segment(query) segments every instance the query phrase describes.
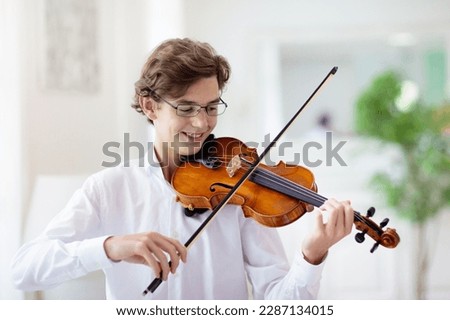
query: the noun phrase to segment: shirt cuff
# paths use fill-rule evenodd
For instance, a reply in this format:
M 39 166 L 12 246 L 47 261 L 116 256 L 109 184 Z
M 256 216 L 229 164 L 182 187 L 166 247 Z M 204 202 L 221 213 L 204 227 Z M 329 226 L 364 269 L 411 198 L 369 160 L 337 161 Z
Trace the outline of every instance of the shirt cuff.
M 85 240 L 81 242 L 77 250 L 77 254 L 83 267 L 89 272 L 98 270 L 110 267 L 115 263 L 108 258 L 105 252 L 104 247 L 104 241 L 111 236 L 106 236 Z
M 305 260 L 302 253 L 299 250 L 296 254 L 292 263 L 291 269 L 295 269 L 294 275 L 298 275 L 297 281 L 301 282 L 305 281 L 304 285 L 313 285 L 319 283 L 322 273 L 324 267 L 325 265 L 326 255 L 320 264 L 314 265 L 310 263 Z

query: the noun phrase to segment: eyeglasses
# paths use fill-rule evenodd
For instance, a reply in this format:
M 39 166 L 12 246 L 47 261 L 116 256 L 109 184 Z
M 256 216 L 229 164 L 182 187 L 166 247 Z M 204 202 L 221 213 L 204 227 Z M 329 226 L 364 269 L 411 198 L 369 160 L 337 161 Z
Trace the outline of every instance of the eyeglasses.
M 201 109 L 205 109 L 206 113 L 210 116 L 216 116 L 220 115 L 224 113 L 227 107 L 227 103 L 226 103 L 219 97 L 220 102 L 211 103 L 205 106 L 203 106 L 196 104 L 181 103 L 177 105 L 175 105 L 166 100 L 161 97 L 158 97 L 163 101 L 176 110 L 176 115 L 184 117 L 193 117 L 199 114 Z

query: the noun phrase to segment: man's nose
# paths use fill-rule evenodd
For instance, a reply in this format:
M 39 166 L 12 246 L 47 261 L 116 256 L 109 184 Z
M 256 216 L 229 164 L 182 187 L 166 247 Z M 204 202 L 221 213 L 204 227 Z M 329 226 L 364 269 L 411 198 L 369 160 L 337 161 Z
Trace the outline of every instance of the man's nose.
M 193 126 L 200 128 L 204 128 L 207 127 L 209 117 L 207 113 L 205 108 L 202 108 L 196 116 L 192 117 L 193 121 Z

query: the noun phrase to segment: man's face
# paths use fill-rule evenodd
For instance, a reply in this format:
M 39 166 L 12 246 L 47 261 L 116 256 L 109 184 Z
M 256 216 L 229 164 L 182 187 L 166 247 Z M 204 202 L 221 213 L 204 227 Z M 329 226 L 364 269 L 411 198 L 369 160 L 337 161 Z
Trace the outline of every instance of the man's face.
M 197 115 L 192 117 L 184 117 L 177 115 L 176 110 L 172 107 L 163 101 L 160 101 L 154 111 L 152 118 L 154 124 L 156 136 L 155 147 L 159 157 L 163 162 L 165 157 L 174 157 L 173 160 L 178 161 L 180 155 L 190 155 L 199 151 L 202 145 L 205 140 L 215 127 L 217 123 L 217 116 L 208 116 L 204 108 Z M 195 104 L 203 106 L 219 101 L 220 93 L 216 77 L 202 78 L 190 86 L 185 94 L 179 98 L 175 100 L 168 97 L 162 97 L 175 106 L 179 104 Z

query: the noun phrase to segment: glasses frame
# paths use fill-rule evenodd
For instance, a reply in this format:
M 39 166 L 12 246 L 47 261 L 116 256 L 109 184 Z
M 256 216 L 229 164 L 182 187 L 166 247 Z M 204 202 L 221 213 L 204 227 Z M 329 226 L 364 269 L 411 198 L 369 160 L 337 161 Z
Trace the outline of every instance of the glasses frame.
M 226 102 L 220 97 L 219 98 L 220 102 L 212 103 L 209 104 L 205 106 L 201 106 L 200 104 L 194 103 L 195 104 L 182 103 L 175 105 L 174 104 L 159 96 L 157 97 L 160 99 L 176 110 L 176 114 L 181 117 L 194 117 L 198 115 L 200 113 L 201 109 L 204 109 L 207 115 L 212 117 L 214 116 L 218 116 L 224 113 L 225 113 L 226 110 L 228 106 Z M 193 107 L 199 107 L 196 113 L 192 115 L 184 115 L 177 113 L 179 112 L 178 107 L 181 105 L 189 105 Z M 223 104 L 225 107 L 223 111 L 223 112 L 214 115 L 210 115 L 207 108 L 212 105 L 216 105 L 218 104 Z

